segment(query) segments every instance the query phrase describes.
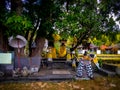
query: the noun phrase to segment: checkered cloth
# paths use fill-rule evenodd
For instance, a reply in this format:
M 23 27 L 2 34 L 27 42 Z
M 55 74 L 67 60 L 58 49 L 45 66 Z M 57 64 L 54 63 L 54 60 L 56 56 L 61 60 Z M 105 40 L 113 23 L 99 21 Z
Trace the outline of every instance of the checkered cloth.
M 87 60 L 80 60 L 80 61 L 77 68 L 76 74 L 77 76 L 82 78 L 82 77 L 86 78 L 90 77 L 88 78 L 93 78 L 93 72 L 92 68 L 91 61 Z

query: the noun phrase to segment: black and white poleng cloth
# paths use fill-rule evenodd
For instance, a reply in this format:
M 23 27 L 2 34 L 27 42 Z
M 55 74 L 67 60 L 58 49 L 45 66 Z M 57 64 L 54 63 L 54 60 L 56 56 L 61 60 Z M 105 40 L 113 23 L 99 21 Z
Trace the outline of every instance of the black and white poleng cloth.
M 82 77 L 87 78 L 93 78 L 93 72 L 92 68 L 91 61 L 87 60 L 80 60 L 77 68 L 76 75 L 77 77 L 84 78 Z

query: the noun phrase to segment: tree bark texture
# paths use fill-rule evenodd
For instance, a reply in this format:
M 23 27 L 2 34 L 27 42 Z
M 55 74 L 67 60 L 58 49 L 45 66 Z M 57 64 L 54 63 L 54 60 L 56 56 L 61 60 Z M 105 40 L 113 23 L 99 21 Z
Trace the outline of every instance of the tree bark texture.
M 11 0 L 11 11 L 14 12 L 15 12 L 19 15 L 21 15 L 23 9 L 22 2 L 21 0 Z
M 42 51 L 44 46 L 45 40 L 45 38 L 39 37 L 37 37 L 36 40 L 36 48 L 33 48 L 32 51 L 32 56 L 41 56 Z

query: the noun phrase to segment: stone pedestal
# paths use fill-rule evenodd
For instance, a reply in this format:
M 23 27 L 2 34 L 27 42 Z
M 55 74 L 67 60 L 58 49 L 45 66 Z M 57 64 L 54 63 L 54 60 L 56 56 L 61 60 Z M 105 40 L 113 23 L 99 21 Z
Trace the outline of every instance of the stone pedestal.
M 117 67 L 116 70 L 116 74 L 120 76 L 120 67 Z

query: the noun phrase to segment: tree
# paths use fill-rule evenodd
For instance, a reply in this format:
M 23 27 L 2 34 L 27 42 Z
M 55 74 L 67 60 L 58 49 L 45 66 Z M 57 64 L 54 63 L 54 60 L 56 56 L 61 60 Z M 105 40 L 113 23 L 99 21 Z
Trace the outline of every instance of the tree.
M 108 2 L 107 0 L 103 0 L 98 3 L 97 0 L 52 0 L 26 0 L 22 2 L 22 0 L 11 0 L 11 12 L 17 12 L 18 15 L 28 17 L 31 22 L 33 26 L 34 27 L 26 31 L 22 30 L 25 32 L 24 35 L 28 40 L 29 42 L 29 47 L 30 53 L 32 50 L 31 45 L 33 41 L 36 42 L 37 46 L 35 50 L 36 53 L 35 54 L 39 56 L 42 50 L 45 38 L 52 40 L 52 34 L 57 31 L 61 36 L 64 40 L 65 39 L 69 36 L 78 38 L 77 39 L 77 42 L 71 50 L 73 50 L 80 44 L 84 41 L 94 37 L 98 38 L 103 34 L 104 34 L 110 37 L 110 36 L 114 37 L 114 36 L 117 32 L 119 28 L 117 26 L 115 22 L 117 20 L 119 20 L 119 9 L 117 9 L 117 8 L 119 4 L 119 0 L 115 0 L 115 2 L 114 2 L 111 0 Z M 114 20 L 110 14 L 113 15 L 110 13 L 114 13 L 114 15 L 118 16 L 116 20 Z M 21 28 L 19 32 L 23 29 Z M 115 40 L 111 38 L 110 40 Z M 28 35 L 31 33 L 31 36 Z M 15 23 L 17 19 L 18 20 L 17 18 L 15 21 Z M 6 18 L 8 18 L 7 15 Z M 33 37 L 37 36 L 36 37 L 36 38 Z
M 11 15 L 13 16 L 10 15 L 5 22 L 5 24 L 8 29 L 6 32 L 6 33 L 8 37 L 13 36 L 15 36 L 19 34 L 20 35 L 26 36 L 25 35 L 24 33 L 28 32 L 26 31 L 29 30 L 32 28 L 32 25 L 30 21 L 30 20 L 27 19 L 27 17 L 20 15 L 22 16 L 15 14 Z M 13 34 L 13 32 L 14 32 L 14 33 Z
M 16 0 L 18 1 L 14 0 L 10 0 L 12 1 L 6 0 L 2 0 L 1 5 L 2 3 L 1 8 L 1 16 L 0 21 L 1 27 L 3 34 L 4 42 L 7 49 L 5 50 L 11 50 L 13 49 L 9 47 L 8 44 L 8 37 L 13 36 L 11 35 L 15 36 L 19 34 L 20 35 L 26 36 L 25 35 L 26 31 L 30 29 L 31 27 L 32 29 L 32 25 L 30 21 L 31 20 L 27 20 L 29 19 L 23 15 L 22 12 L 23 11 L 22 2 L 21 0 Z M 11 8 L 10 5 L 7 4 L 11 3 Z M 8 8 L 10 7 L 10 9 L 6 9 Z
M 23 10 L 23 5 L 22 0 L 11 0 L 11 12 L 15 12 L 19 15 L 21 15 Z
M 14 34 L 14 37 L 16 34 L 20 34 L 24 36 L 28 39 L 29 44 L 29 48 L 30 52 L 32 51 L 31 45 L 33 41 L 38 42 L 36 43 L 37 45 L 36 49 L 37 54 L 35 55 L 40 55 L 40 51 L 43 49 L 39 50 L 40 48 L 38 47 L 41 47 L 42 49 L 44 42 L 43 38 L 49 38 L 49 40 L 52 36 L 53 31 L 52 27 L 53 23 L 57 17 L 57 13 L 55 12 L 59 12 L 59 4 L 55 6 L 54 6 L 56 2 L 52 0 L 47 0 L 47 4 L 45 0 L 39 0 L 41 1 L 35 0 L 25 0 L 23 3 L 22 0 L 12 0 L 8 2 L 11 3 L 11 7 L 9 12 L 7 13 L 9 13 L 6 17 L 5 22 L 3 22 L 6 26 L 8 29 L 6 33 L 9 36 Z M 29 28 L 32 27 L 29 22 L 28 17 L 29 17 L 32 23 L 33 27 L 34 28 Z M 36 36 L 35 40 L 33 40 L 34 38 L 34 36 Z M 31 36 L 28 35 L 31 33 Z M 42 47 L 40 46 L 41 44 L 42 46 Z M 24 6 L 24 8 L 22 7 Z M 39 43 L 40 41 L 40 45 Z M 31 55 L 31 53 L 29 54 Z M 24 5 L 23 4 L 24 2 Z M 14 25 L 16 26 L 13 26 Z M 13 32 L 15 33 L 12 33 Z
M 39 2 L 36 0 L 28 0 L 28 1 L 25 5 L 25 7 L 27 11 L 28 12 L 24 11 L 25 15 L 26 14 L 30 17 L 32 22 L 34 26 L 33 30 L 32 28 L 32 33 L 30 38 L 29 43 L 30 56 L 32 55 L 32 51 L 31 53 L 32 49 L 31 46 L 32 42 L 36 42 L 37 45 L 36 46 L 34 54 L 36 55 L 40 55 L 40 54 L 42 50 L 45 39 L 46 38 L 50 40 L 52 39 L 52 35 L 54 31 L 52 27 L 53 27 L 53 23 L 56 21 L 56 17 L 57 18 L 60 11 L 59 10 L 59 3 L 56 2 L 56 0 L 55 1 L 51 0 L 40 0 Z M 34 41 L 33 38 L 36 33 L 36 37 Z
M 76 36 L 78 40 L 76 41 L 78 41 L 76 45 L 73 45 L 75 46 L 71 49 L 73 50 L 80 44 L 81 44 L 83 40 L 87 40 L 88 38 L 88 36 L 89 38 L 91 33 L 93 36 L 95 31 L 96 33 L 99 29 L 101 23 L 99 22 L 101 18 L 102 17 L 98 14 L 97 13 L 96 8 L 97 10 L 97 5 L 96 7 L 97 3 L 96 0 L 91 1 L 93 2 L 86 0 L 81 0 L 79 4 L 78 1 L 73 2 L 70 6 L 69 4 L 69 10 L 67 11 L 66 12 L 64 7 L 63 12 L 60 16 L 59 21 L 58 20 L 55 24 L 56 29 L 59 29 L 61 34 L 62 33 L 64 33 L 62 32 L 66 33 L 66 35 Z
M 102 3 L 103 0 L 101 2 L 101 3 L 98 3 L 97 0 L 91 0 L 93 1 L 87 0 L 77 0 L 75 1 L 70 4 L 69 5 L 69 10 L 66 10 L 66 8 L 64 8 L 64 5 L 62 11 L 64 12 L 60 15 L 59 22 L 58 20 L 55 24 L 56 30 L 57 28 L 60 32 L 61 33 L 65 33 L 65 35 L 76 36 L 78 40 L 76 41 L 78 41 L 76 45 L 74 45 L 74 47 L 70 50 L 73 50 L 85 40 L 89 39 L 88 38 L 100 36 L 103 34 L 109 35 L 110 36 L 113 31 L 114 33 L 114 34 L 120 29 L 116 27 L 116 24 L 112 17 L 109 17 L 110 13 L 111 13 L 109 8 L 108 12 L 104 16 L 104 14 L 101 10 L 106 7 L 110 5 L 107 2 L 107 5 Z M 118 3 L 116 2 L 113 4 L 112 4 L 112 0 L 110 6 L 114 7 L 113 5 L 116 4 Z M 101 7 L 102 6 L 104 7 Z M 107 12 L 107 9 L 106 10 Z M 113 34 L 112 35 L 113 37 Z
M 103 16 L 102 20 L 101 20 L 103 24 L 102 25 L 103 30 L 104 29 L 102 33 L 104 33 L 109 36 L 112 37 L 113 37 L 114 40 L 114 36 L 120 31 L 120 25 L 119 27 L 120 23 L 118 22 L 120 19 L 120 6 L 119 8 L 120 3 L 119 0 L 113 0 L 115 1 L 111 0 L 107 1 L 108 0 L 100 0 L 99 7 L 98 5 L 99 9 L 99 13 L 102 17 Z
M 0 50 L 4 51 L 8 50 L 8 48 L 7 41 L 8 43 L 7 36 L 5 35 L 6 29 L 6 28 L 3 23 L 4 19 L 5 21 L 6 16 L 6 12 L 7 12 L 5 0 L 1 0 L 0 3 L 0 39 L 1 45 L 0 43 L 1 47 L 0 45 Z

